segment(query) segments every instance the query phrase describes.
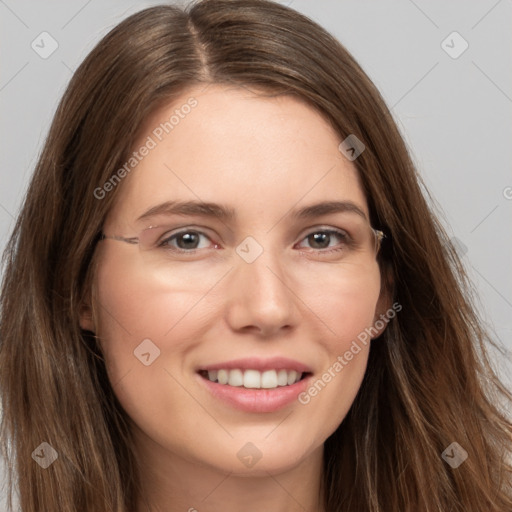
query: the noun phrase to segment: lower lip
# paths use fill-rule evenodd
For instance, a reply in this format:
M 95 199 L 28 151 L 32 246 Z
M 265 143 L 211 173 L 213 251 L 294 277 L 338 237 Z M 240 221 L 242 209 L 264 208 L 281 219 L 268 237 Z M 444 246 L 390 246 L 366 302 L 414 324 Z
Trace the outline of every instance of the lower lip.
M 311 375 L 307 376 L 301 380 L 291 385 L 268 389 L 251 389 L 226 385 L 212 382 L 198 374 L 196 374 L 205 387 L 216 397 L 229 405 L 245 412 L 264 413 L 273 412 L 283 408 L 297 400 L 298 395 L 307 388 Z

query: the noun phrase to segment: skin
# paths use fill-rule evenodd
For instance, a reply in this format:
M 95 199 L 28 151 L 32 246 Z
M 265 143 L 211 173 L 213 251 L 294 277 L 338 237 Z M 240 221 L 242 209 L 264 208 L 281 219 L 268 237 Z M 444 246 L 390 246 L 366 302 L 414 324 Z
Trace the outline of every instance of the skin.
M 153 113 L 141 129 L 138 148 L 159 124 L 193 96 L 198 103 L 120 184 L 116 201 L 103 226 L 107 235 L 133 236 L 156 220 L 136 223 L 137 217 L 154 205 L 173 199 L 213 201 L 236 209 L 237 221 L 177 216 L 166 219 L 174 227 L 192 226 L 204 233 L 197 256 L 172 261 L 165 269 L 152 267 L 135 245 L 107 239 L 98 245 L 97 268 L 94 278 L 94 307 L 83 310 L 80 327 L 94 331 L 100 338 L 111 383 L 118 399 L 131 418 L 145 496 L 139 503 L 139 511 L 155 510 L 240 511 L 323 511 L 320 495 L 323 442 L 342 422 L 358 392 L 366 368 L 369 343 L 305 406 L 296 401 L 272 413 L 242 412 L 211 396 L 195 371 L 198 366 L 240 358 L 284 356 L 309 364 L 316 379 L 350 348 L 351 342 L 389 308 L 389 300 L 381 291 L 381 277 L 375 257 L 361 251 L 359 258 L 334 256 L 322 259 L 314 255 L 320 250 L 304 239 L 317 228 L 339 228 L 355 214 L 336 213 L 297 222 L 286 215 L 291 209 L 327 200 L 351 200 L 369 216 L 367 203 L 354 165 L 337 150 L 341 139 L 321 115 L 305 103 L 288 96 L 265 98 L 246 89 L 214 85 L 189 88 L 180 98 Z M 263 247 L 263 252 L 251 265 L 238 256 L 234 249 L 249 235 Z M 134 356 L 134 350 L 147 337 L 160 349 L 160 355 L 147 367 Z M 250 441 L 263 455 L 255 465 L 247 468 L 236 455 Z M 215 242 L 222 247 L 222 256 L 212 248 Z M 329 249 L 340 243 L 333 237 Z

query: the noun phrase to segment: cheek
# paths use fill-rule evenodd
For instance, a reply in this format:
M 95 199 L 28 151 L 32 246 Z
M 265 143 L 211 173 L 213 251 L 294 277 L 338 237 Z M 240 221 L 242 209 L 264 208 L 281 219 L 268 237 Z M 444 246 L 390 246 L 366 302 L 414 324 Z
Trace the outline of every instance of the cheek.
M 374 325 L 376 307 L 380 292 L 380 273 L 377 263 L 357 278 L 348 276 L 336 278 L 334 272 L 329 283 L 329 293 L 318 294 L 314 309 L 321 313 L 321 319 L 328 328 L 328 334 L 322 337 L 320 342 L 325 356 L 321 371 L 315 376 L 310 385 L 299 397 L 299 401 L 311 417 L 321 418 L 321 428 L 325 437 L 333 433 L 347 414 L 358 392 L 366 370 L 372 332 L 370 328 Z
M 128 258 L 111 255 L 106 249 L 96 274 L 99 321 L 97 334 L 101 339 L 110 381 L 119 400 L 134 422 L 164 444 L 170 440 L 176 449 L 197 426 L 198 417 L 214 431 L 218 427 L 191 399 L 184 389 L 193 384 L 186 380 L 180 386 L 172 376 L 186 376 L 184 361 L 219 323 L 219 313 L 224 303 L 218 290 L 205 298 L 205 293 L 218 283 L 226 269 L 211 273 L 200 287 L 191 285 L 191 280 L 173 280 L 173 285 L 151 280 Z M 350 361 L 341 362 L 337 359 L 350 350 L 352 341 L 373 322 L 380 286 L 378 265 L 366 265 L 364 271 L 332 266 L 316 267 L 306 280 L 290 279 L 300 314 L 297 318 L 298 336 L 307 332 L 316 348 L 321 367 L 307 393 L 308 402 L 298 406 L 293 429 L 277 429 L 275 438 L 285 446 L 316 445 L 334 431 L 347 413 L 357 393 L 365 371 L 369 345 L 362 348 Z M 160 352 L 149 367 L 137 359 L 135 353 L 145 339 L 155 343 L 156 349 L 148 344 L 143 353 Z M 172 427 L 172 437 L 162 430 L 162 425 Z M 246 293 L 233 286 L 231 293 Z
M 329 351 L 340 350 L 355 337 L 373 324 L 376 312 L 376 308 L 380 293 L 381 280 L 378 264 L 376 263 L 359 268 L 345 269 L 341 272 L 333 271 L 316 281 L 321 285 L 317 287 L 316 297 L 313 308 L 328 329 L 329 337 L 333 339 L 329 340 Z
M 172 286 L 172 290 L 163 283 L 148 282 L 148 276 L 141 270 L 142 266 L 131 263 L 129 258 L 114 257 L 105 251 L 97 272 L 97 303 L 98 319 L 97 334 L 100 338 L 111 382 L 117 382 L 131 371 L 131 380 L 141 372 L 147 380 L 147 375 L 145 363 L 150 362 L 153 369 L 166 360 L 182 361 L 184 352 L 192 348 L 195 339 L 190 331 L 190 321 L 188 315 L 204 293 L 189 288 L 185 279 L 181 287 Z M 141 356 L 149 352 L 149 356 Z
M 147 275 L 139 270 L 136 265 L 129 263 L 129 258 L 111 257 L 106 250 L 97 272 L 97 299 L 98 323 L 97 334 L 100 339 L 109 379 L 120 403 L 134 422 L 148 432 L 153 432 L 156 439 L 162 424 L 169 424 L 169 418 L 179 418 L 179 411 L 190 409 L 190 397 L 184 390 L 179 378 L 188 353 L 192 351 L 201 338 L 198 323 L 193 321 L 194 306 L 204 294 L 187 288 L 187 282 L 180 288 L 164 286 L 154 282 L 148 283 Z M 177 439 L 186 435 L 183 428 L 176 433 Z
M 151 273 L 135 254 L 111 254 L 115 251 L 105 250 L 97 272 L 97 298 L 99 303 L 100 325 L 102 337 L 109 339 L 119 338 L 113 333 L 121 333 L 123 338 L 142 339 L 153 336 L 157 339 L 165 338 L 171 331 L 175 332 L 176 327 L 182 318 L 187 322 L 189 313 L 215 283 L 219 278 L 219 272 L 205 272 L 178 267 Z M 127 249 L 136 251 L 135 246 Z M 199 280 L 198 274 L 205 276 Z

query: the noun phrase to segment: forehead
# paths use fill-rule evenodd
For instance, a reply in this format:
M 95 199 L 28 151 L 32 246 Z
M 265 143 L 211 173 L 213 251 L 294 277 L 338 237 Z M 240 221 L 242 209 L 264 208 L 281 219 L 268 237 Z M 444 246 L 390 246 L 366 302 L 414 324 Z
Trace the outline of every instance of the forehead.
M 351 200 L 368 216 L 367 204 L 355 166 L 342 155 L 338 148 L 341 139 L 322 115 L 303 101 L 292 96 L 264 96 L 244 88 L 212 84 L 190 88 L 173 101 L 159 108 L 149 116 L 141 127 L 134 151 L 138 153 L 138 161 L 121 185 L 112 215 L 131 222 L 151 207 L 167 201 L 186 200 L 220 203 L 232 206 L 238 218 L 260 216 L 274 217 L 279 211 L 320 201 Z

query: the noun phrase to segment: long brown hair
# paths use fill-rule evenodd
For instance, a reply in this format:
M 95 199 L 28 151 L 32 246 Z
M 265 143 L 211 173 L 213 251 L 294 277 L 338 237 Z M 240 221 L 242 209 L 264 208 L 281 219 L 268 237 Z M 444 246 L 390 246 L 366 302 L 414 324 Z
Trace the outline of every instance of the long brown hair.
M 354 161 L 366 192 L 372 224 L 387 234 L 378 259 L 384 284 L 403 308 L 371 348 L 366 375 L 352 408 L 335 433 L 324 443 L 324 503 L 328 512 L 451 511 L 503 512 L 512 510 L 511 421 L 504 411 L 512 397 L 494 373 L 486 352 L 493 341 L 483 328 L 472 299 L 474 291 L 447 236 L 421 191 L 423 186 L 392 117 L 375 86 L 343 46 L 317 24 L 289 8 L 264 0 L 206 0 L 182 9 L 169 4 L 145 9 L 124 20 L 102 39 L 76 71 L 58 107 L 19 216 L 5 252 L 0 325 L 0 388 L 3 413 L 1 439 L 23 512 L 133 511 L 138 494 L 138 478 L 126 415 L 116 399 L 94 334 L 79 329 L 79 310 L 88 297 L 94 277 L 94 250 L 103 222 L 122 183 L 99 200 L 93 192 L 110 179 L 130 156 L 139 128 L 150 113 L 196 83 L 238 84 L 272 94 L 291 94 L 306 101 L 324 115 L 342 139 L 354 133 L 367 149 Z M 44 471 L 32 459 L 32 452 L 45 441 L 58 452 L 58 460 Z M 468 458 L 455 470 L 440 455 L 454 441 L 467 451 Z

